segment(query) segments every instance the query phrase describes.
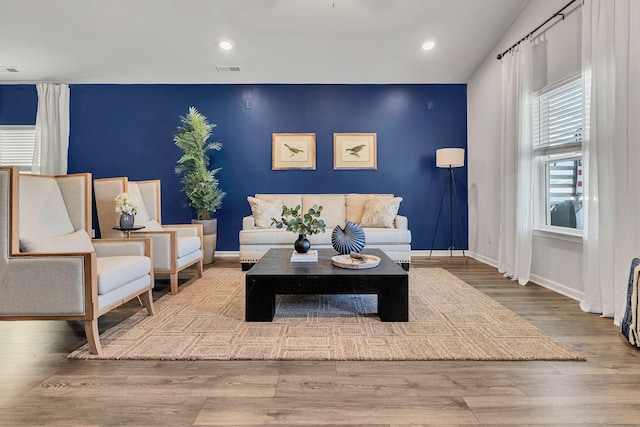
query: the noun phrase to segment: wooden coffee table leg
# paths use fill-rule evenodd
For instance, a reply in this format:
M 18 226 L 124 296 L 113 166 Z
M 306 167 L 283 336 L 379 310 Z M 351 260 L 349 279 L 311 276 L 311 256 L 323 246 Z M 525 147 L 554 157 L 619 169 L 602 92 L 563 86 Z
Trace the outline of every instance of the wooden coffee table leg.
M 245 285 L 245 321 L 253 321 L 272 322 L 275 311 L 275 295 L 271 286 L 267 283 L 257 283 L 256 279 L 247 278 Z
M 378 292 L 378 310 L 381 322 L 408 322 L 408 282 L 404 281 L 404 283 L 393 284 L 395 286 L 386 286 Z

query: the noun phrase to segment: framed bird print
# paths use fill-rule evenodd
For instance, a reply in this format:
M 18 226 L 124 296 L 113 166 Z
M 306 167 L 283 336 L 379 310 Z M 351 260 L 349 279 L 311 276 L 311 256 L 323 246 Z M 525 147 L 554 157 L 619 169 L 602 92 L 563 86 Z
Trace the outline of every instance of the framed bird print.
M 272 170 L 316 170 L 316 133 L 272 133 Z
M 334 170 L 377 169 L 377 137 L 376 133 L 334 133 Z

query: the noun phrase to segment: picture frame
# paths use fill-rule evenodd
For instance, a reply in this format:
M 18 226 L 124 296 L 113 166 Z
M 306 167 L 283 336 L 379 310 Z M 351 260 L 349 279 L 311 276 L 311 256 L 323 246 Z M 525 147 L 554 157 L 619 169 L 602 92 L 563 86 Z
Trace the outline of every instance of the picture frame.
M 373 170 L 377 169 L 377 133 L 334 133 L 334 170 L 360 170 L 364 169 Z
M 272 170 L 316 170 L 316 133 L 272 133 Z

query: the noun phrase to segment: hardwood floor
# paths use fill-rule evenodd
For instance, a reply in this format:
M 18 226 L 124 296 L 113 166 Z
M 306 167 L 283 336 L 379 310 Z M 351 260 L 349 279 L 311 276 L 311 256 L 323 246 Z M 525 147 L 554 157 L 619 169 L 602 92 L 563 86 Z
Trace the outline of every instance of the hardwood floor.
M 74 425 L 79 426 L 133 425 L 145 426 L 292 425 L 404 426 L 409 425 L 640 425 L 640 352 L 626 342 L 610 319 L 581 312 L 577 302 L 535 285 L 522 287 L 504 278 L 493 268 L 471 259 L 465 264 L 461 258 L 434 258 L 433 260 L 415 259 L 412 267 L 443 267 L 528 320 L 549 334 L 585 355 L 587 362 L 476 362 L 456 361 L 405 362 L 179 361 L 87 361 L 66 359 L 66 354 L 85 342 L 82 324 L 75 322 L 0 322 L 0 426 Z M 116 324 L 139 309 L 137 302 L 131 302 L 99 319 L 101 332 Z M 217 259 L 209 268 L 240 266 L 236 259 Z M 156 299 L 168 292 L 168 281 L 158 281 L 154 295 Z

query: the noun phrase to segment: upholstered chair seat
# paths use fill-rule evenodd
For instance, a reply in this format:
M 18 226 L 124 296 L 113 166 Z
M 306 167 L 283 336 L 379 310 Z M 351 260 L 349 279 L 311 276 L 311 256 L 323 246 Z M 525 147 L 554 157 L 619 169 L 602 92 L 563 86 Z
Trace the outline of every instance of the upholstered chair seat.
M 101 348 L 98 330 L 98 317 L 132 298 L 140 297 L 150 315 L 154 312 L 151 291 L 154 283 L 151 256 L 151 242 L 147 239 L 90 240 L 91 227 L 91 174 L 78 174 L 55 177 L 32 175 L 20 175 L 17 167 L 0 167 L 0 222 L 5 230 L 0 240 L 0 280 L 2 291 L 0 302 L 0 320 L 49 319 L 79 320 L 83 322 L 91 353 L 100 354 Z
M 98 179 L 94 180 L 94 188 L 100 233 L 102 237 L 114 238 L 119 237 L 121 232 L 112 228 L 118 225 L 119 215 L 115 210 L 115 198 L 121 193 L 129 193 L 137 202 L 137 212 L 135 216 L 135 226 L 145 227 L 141 230 L 132 232 L 131 236 L 151 238 L 153 247 L 153 268 L 156 276 L 169 275 L 171 291 L 175 295 L 178 291 L 178 272 L 195 265 L 198 277 L 202 277 L 203 265 L 203 252 L 202 248 L 203 236 L 202 224 L 162 224 L 161 217 L 160 180 L 155 180 L 131 182 L 125 177 Z
M 129 283 L 138 279 L 145 280 L 148 276 L 151 264 L 149 259 L 136 256 L 117 256 L 97 258 L 98 295 L 104 295 Z

